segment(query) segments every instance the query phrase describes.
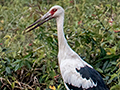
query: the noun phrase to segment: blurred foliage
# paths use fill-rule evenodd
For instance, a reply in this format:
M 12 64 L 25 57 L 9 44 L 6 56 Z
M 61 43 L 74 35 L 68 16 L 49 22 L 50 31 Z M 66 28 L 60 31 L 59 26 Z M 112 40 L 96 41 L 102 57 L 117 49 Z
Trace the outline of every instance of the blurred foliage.
M 42 89 L 49 90 L 51 89 L 56 90 L 65 90 L 65 88 L 61 77 L 57 60 L 57 54 L 58 50 L 57 41 L 57 36 L 56 25 L 55 20 L 51 20 L 35 30 L 24 35 L 23 36 L 22 32 L 25 28 L 31 24 L 48 11 L 50 7 L 56 4 L 61 5 L 65 10 L 65 20 L 64 25 L 65 35 L 68 42 L 72 49 L 80 55 L 83 59 L 94 67 L 102 76 L 108 87 L 112 90 L 120 90 L 120 19 L 119 21 L 120 15 L 120 4 L 119 0 L 1 0 L 0 3 L 0 61 L 0 89 L 3 90 L 8 90 L 6 89 L 12 90 L 16 89 L 21 90 L 44 90 Z

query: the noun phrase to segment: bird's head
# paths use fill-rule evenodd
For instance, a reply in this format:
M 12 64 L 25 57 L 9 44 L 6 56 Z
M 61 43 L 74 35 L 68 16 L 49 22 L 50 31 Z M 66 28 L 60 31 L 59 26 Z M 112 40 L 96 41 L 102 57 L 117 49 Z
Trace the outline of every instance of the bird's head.
M 56 18 L 57 17 L 58 17 L 63 14 L 64 14 L 64 10 L 61 6 L 57 5 L 56 5 L 52 7 L 51 7 L 49 11 L 48 12 L 50 15 L 51 13 L 51 16 Z
M 49 20 L 54 18 L 58 18 L 59 16 L 64 15 L 64 10 L 61 6 L 57 5 L 56 5 L 52 7 L 51 7 L 49 11 L 39 19 L 35 22 L 26 28 L 23 33 L 28 32 L 36 28 L 44 23 Z

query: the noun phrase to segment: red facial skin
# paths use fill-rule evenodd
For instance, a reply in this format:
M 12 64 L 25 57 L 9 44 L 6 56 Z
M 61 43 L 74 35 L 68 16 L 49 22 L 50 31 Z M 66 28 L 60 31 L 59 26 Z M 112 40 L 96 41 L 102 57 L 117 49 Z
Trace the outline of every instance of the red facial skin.
M 53 8 L 50 12 L 52 16 L 57 10 L 57 9 L 54 8 L 54 10 Z

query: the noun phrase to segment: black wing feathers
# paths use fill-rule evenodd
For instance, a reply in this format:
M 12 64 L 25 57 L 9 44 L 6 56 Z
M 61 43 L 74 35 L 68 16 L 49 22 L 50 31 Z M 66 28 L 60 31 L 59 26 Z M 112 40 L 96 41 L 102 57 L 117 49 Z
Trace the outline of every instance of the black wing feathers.
M 91 78 L 96 85 L 97 82 L 97 86 L 95 87 L 90 88 L 86 89 L 84 89 L 81 87 L 76 87 L 70 84 L 66 83 L 66 84 L 69 88 L 71 90 L 109 90 L 104 83 L 103 79 L 102 78 L 98 72 L 94 69 L 89 67 L 90 66 L 84 66 L 86 67 L 82 67 L 80 70 L 76 68 L 76 70 L 79 74 L 80 72 L 80 76 L 81 74 L 82 78 L 86 78 L 87 80 Z

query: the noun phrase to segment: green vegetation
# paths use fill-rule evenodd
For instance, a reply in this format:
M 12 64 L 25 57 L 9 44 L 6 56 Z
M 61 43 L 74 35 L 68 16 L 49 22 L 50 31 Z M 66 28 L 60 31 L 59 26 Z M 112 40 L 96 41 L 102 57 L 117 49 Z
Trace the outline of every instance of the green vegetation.
M 57 54 L 58 50 L 56 24 L 54 19 L 44 24 L 35 30 L 30 32 L 23 35 L 22 32 L 25 28 L 34 22 L 49 10 L 50 7 L 57 4 L 62 6 L 65 10 L 65 16 L 64 29 L 66 38 L 68 42 L 72 49 L 80 55 L 83 59 L 94 67 L 102 76 L 108 87 L 112 90 L 120 90 L 120 13 L 120 4 L 119 0 L 62 0 L 1 0 L 0 3 L 0 89 L 3 90 L 32 90 L 48 90 L 52 89 L 52 84 L 53 86 L 53 90 L 57 89 L 58 90 L 65 90 L 62 79 L 61 77 L 57 60 Z

